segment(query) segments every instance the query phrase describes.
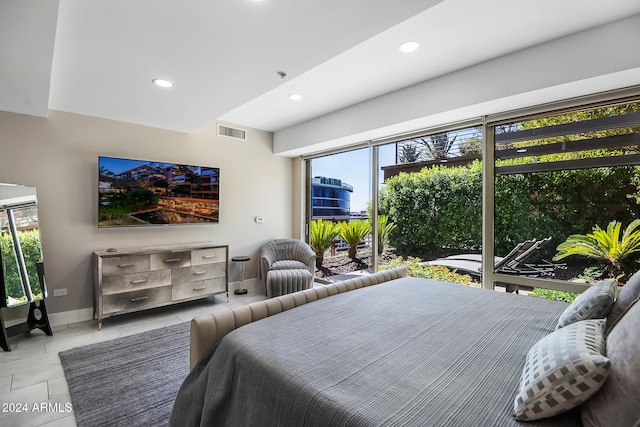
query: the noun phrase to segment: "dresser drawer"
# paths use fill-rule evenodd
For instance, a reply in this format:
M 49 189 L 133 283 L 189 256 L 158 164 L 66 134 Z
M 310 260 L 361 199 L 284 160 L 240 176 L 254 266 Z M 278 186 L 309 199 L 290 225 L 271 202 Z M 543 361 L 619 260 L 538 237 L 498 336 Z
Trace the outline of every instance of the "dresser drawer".
M 106 314 L 124 311 L 135 311 L 159 306 L 171 302 L 171 286 L 164 286 L 155 288 L 139 290 L 128 292 L 103 296 L 103 313 Z
M 176 284 L 172 286 L 172 300 L 177 301 L 189 298 L 202 297 L 212 294 L 226 291 L 226 282 L 224 277 L 205 280 L 200 280 L 191 282 Z
M 189 282 L 204 280 L 213 278 L 224 277 L 226 274 L 226 263 L 216 263 L 214 264 L 206 264 L 190 267 L 173 269 L 172 272 L 171 281 L 172 285 Z
M 191 252 L 191 266 L 214 263 L 226 263 L 226 247 L 218 247 L 216 248 L 211 248 L 195 250 Z
M 152 288 L 156 287 L 167 286 L 171 284 L 171 270 L 166 269 L 156 271 L 126 274 L 122 275 L 106 276 L 102 278 L 102 294 L 106 295 L 136 290 Z
M 150 255 L 122 255 L 124 256 L 106 257 L 102 257 L 102 275 L 106 276 L 140 272 L 149 271 L 150 263 Z
M 191 252 L 167 252 L 163 253 L 159 253 L 151 254 L 150 270 L 155 270 L 170 269 L 178 267 L 187 267 L 191 265 Z

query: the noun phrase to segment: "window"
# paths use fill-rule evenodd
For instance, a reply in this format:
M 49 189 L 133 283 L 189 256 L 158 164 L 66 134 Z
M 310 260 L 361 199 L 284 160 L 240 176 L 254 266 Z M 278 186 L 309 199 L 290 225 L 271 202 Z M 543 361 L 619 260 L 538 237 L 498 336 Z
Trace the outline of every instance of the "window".
M 317 277 L 332 280 L 329 276 L 342 273 L 347 273 L 357 270 L 373 270 L 369 215 L 371 192 L 371 149 L 367 147 L 359 149 L 314 158 L 310 160 L 310 176 L 308 192 L 311 196 L 309 208 L 310 243 L 316 252 L 321 252 L 323 257 L 321 268 L 316 271 Z M 344 231 L 337 236 L 323 243 L 325 239 L 316 231 L 324 223 L 325 228 L 335 224 L 340 228 L 351 227 L 351 231 Z
M 381 146 L 381 151 L 386 148 L 395 149 L 395 164 L 383 164 L 384 184 L 380 197 L 380 213 L 388 216 L 397 225 L 389 240 L 400 252 L 426 260 L 459 253 L 480 252 L 482 247 L 482 186 L 481 149 L 483 130 L 480 125 L 450 129 L 416 136 Z
M 625 90 L 490 116 L 484 118 L 364 143 L 364 148 L 309 159 L 313 176 L 340 179 L 340 186 L 333 191 L 313 191 L 314 216 L 345 215 L 348 205 L 353 219 L 355 193 L 368 191 L 375 196 L 362 215 L 371 215 L 376 206 L 379 218 L 386 217 L 395 225 L 387 244 L 404 256 L 418 257 L 426 261 L 448 257 L 474 261 L 478 269 L 472 277 L 484 287 L 504 286 L 508 289 L 534 287 L 581 292 L 585 287 L 567 279 L 597 279 L 607 267 L 607 261 L 577 256 L 556 260 L 558 246 L 571 235 L 590 233 L 596 226 L 605 229 L 612 220 L 627 225 L 640 216 L 640 87 Z M 502 258 L 515 248 L 533 239 L 542 243 L 530 246 L 535 248 L 510 269 L 496 268 Z M 369 175 L 368 186 L 377 190 L 366 190 L 345 175 L 358 169 L 360 178 Z M 631 270 L 640 268 L 640 254 L 625 259 Z M 317 173 L 320 159 L 337 167 L 330 172 Z M 359 160 L 344 160 L 357 153 L 363 157 Z
M 588 234 L 597 226 L 605 230 L 611 221 L 619 221 L 625 226 L 640 216 L 640 102 L 629 102 L 568 111 L 509 122 L 494 126 L 495 146 L 495 254 L 504 254 L 517 243 L 534 238 L 550 238 L 549 244 L 538 250 L 527 260 L 534 266 L 547 267 L 557 252 L 556 247 L 573 234 Z M 554 265 L 554 277 L 558 279 L 597 278 L 604 274 L 607 267 L 607 260 L 582 256 L 569 256 Z M 529 274 L 526 268 L 521 274 Z

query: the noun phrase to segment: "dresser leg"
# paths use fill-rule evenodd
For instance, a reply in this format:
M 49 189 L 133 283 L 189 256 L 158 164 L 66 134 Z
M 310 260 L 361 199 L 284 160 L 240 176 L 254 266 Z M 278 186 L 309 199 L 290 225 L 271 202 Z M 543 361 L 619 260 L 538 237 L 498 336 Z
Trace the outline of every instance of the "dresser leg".
M 99 318 L 98 321 L 98 331 L 101 331 L 102 327 L 102 318 Z

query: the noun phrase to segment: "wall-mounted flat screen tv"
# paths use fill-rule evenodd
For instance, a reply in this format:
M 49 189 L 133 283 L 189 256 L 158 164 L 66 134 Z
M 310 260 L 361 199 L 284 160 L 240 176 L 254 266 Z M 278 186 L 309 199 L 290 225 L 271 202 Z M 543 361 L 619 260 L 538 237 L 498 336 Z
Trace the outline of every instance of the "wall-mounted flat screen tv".
M 98 227 L 145 226 L 158 226 L 188 224 L 219 223 L 219 187 L 220 169 L 214 167 L 178 164 L 100 156 L 98 160 L 98 191 L 99 195 L 98 220 Z

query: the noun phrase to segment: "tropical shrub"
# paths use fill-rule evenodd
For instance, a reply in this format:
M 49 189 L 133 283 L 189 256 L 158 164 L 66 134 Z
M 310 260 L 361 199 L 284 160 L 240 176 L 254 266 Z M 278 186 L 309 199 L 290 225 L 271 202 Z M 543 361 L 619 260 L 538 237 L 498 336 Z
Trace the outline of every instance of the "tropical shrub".
M 610 277 L 618 278 L 626 274 L 624 260 L 633 253 L 640 251 L 640 219 L 636 219 L 629 224 L 621 235 L 622 223 L 612 220 L 604 231 L 597 224 L 591 233 L 585 235 L 575 234 L 568 237 L 566 241 L 557 246 L 557 254 L 552 259 L 560 260 L 573 255 L 577 255 L 606 261 L 606 271 Z
M 324 260 L 324 254 L 334 243 L 339 234 L 340 228 L 339 224 L 329 221 L 320 219 L 316 220 L 312 220 L 310 226 L 310 245 L 316 254 L 316 267 L 320 268 Z
M 348 254 L 351 259 L 356 258 L 357 247 L 366 236 L 371 233 L 371 228 L 368 222 L 364 220 L 356 219 L 358 220 L 343 221 L 338 223 L 339 225 L 339 236 L 348 246 Z

